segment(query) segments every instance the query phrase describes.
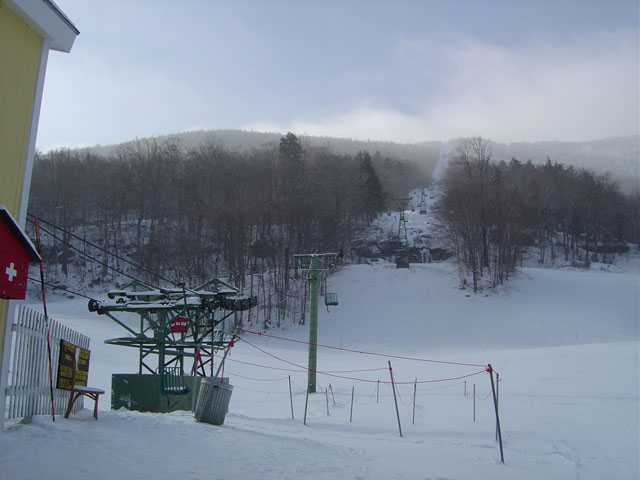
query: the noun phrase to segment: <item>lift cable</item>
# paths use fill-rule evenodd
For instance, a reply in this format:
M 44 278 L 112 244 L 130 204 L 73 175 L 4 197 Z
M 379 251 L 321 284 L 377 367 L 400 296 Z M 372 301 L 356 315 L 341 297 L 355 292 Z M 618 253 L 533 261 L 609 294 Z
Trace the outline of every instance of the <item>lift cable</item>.
M 64 240 L 59 237 L 54 233 L 47 230 L 41 227 L 42 231 L 50 235 L 55 239 L 68 246 L 82 255 L 83 255 L 95 262 L 119 274 L 129 278 L 134 281 L 147 285 L 149 284 L 149 282 L 145 282 L 110 265 L 86 253 L 74 246 L 70 243 Z M 149 285 L 150 287 L 155 288 L 160 288 Z
M 183 286 L 175 282 L 165 278 L 160 275 L 141 266 L 132 261 L 118 255 L 102 247 L 71 232 L 40 218 L 38 222 L 43 223 L 60 231 L 67 235 L 80 241 L 100 251 L 113 257 L 118 260 L 128 264 L 138 270 L 149 274 L 156 277 L 158 279 L 176 286 Z M 28 213 L 29 217 L 36 217 L 32 213 Z M 68 245 L 70 245 L 63 240 L 59 240 Z M 47 233 L 51 233 L 43 229 Z M 141 283 L 147 283 L 146 281 Z M 29 220 L 32 222 L 31 218 Z

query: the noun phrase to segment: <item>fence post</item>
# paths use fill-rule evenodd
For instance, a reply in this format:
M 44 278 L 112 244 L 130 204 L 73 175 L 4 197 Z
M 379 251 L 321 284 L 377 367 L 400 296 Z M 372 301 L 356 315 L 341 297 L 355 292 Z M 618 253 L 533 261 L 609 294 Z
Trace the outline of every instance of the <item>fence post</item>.
M 291 411 L 292 419 L 294 419 L 294 414 L 293 403 L 292 394 L 291 379 L 289 374 L 288 379 L 289 383 L 290 399 Z
M 328 417 L 330 415 L 329 410 L 328 393 L 328 387 L 326 387 L 325 389 L 326 407 Z
M 498 407 L 496 392 L 493 375 L 493 370 L 491 364 L 488 364 L 486 371 L 490 374 L 491 384 L 494 404 L 498 434 L 500 448 L 501 462 L 504 463 L 504 459 L 503 448 L 501 433 L 499 418 Z
M 476 420 L 476 386 L 474 382 L 473 387 L 473 421 L 475 424 Z
M 500 380 L 499 375 L 496 371 L 496 405 L 500 406 L 499 405 L 499 384 Z M 498 422 L 496 422 L 496 427 L 495 440 L 498 441 Z
M 388 361 L 390 377 L 391 377 L 391 381 L 394 398 L 395 405 L 399 430 L 400 437 L 402 437 L 402 433 L 398 404 L 396 394 L 394 379 L 391 365 L 390 361 Z
M 309 392 L 309 386 L 307 386 L 305 404 L 304 416 L 304 420 L 303 424 L 306 425 L 307 413 L 308 402 Z
M 413 417 L 412 424 L 416 425 L 415 424 L 415 419 L 416 401 L 417 382 L 417 377 L 414 382 L 414 387 L 413 406 Z
M 352 392 L 351 403 L 350 420 L 350 424 L 352 421 L 353 406 L 354 400 L 354 386 L 352 386 Z

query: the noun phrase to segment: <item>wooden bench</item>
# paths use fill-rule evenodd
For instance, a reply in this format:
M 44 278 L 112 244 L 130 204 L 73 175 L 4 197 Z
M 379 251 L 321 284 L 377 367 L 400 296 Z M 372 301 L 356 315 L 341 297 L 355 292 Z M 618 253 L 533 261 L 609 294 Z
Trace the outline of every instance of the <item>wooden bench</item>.
M 76 380 L 76 366 L 75 351 L 66 350 L 66 349 L 65 353 L 69 354 L 72 360 L 72 374 L 70 395 L 66 411 L 64 417 L 66 420 L 69 416 L 75 402 L 80 396 L 85 396 L 93 400 L 94 400 L 94 407 L 93 416 L 97 421 L 99 396 L 105 393 L 105 391 L 101 389 L 78 385 L 75 384 Z
M 79 397 L 83 395 L 94 400 L 95 404 L 94 405 L 93 417 L 97 420 L 98 403 L 99 395 L 106 393 L 101 389 L 76 385 L 70 390 L 70 396 L 66 412 L 63 418 L 68 418 L 72 410 L 73 406 L 75 402 Z

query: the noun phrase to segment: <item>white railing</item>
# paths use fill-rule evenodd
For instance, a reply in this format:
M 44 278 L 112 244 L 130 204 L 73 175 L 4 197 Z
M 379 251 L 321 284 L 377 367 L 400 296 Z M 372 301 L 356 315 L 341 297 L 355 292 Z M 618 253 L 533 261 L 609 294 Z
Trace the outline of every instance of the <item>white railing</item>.
M 51 415 L 51 401 L 49 377 L 49 363 L 47 349 L 47 329 L 44 315 L 21 305 L 18 310 L 12 328 L 11 353 L 6 394 L 5 420 L 38 415 Z M 60 340 L 63 339 L 84 349 L 89 349 L 89 337 L 81 334 L 49 318 L 52 372 L 55 412 L 56 416 L 64 415 L 69 397 L 69 391 L 55 388 L 59 360 Z M 82 397 L 74 404 L 73 413 L 83 408 Z

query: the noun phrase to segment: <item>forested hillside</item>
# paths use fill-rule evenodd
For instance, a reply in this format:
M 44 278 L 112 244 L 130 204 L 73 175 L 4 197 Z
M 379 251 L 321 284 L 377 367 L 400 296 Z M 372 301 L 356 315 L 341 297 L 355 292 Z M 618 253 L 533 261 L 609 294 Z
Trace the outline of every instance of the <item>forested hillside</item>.
M 43 218 L 42 235 L 48 278 L 52 283 L 85 289 L 98 284 L 109 286 L 124 279 L 111 268 L 156 286 L 185 283 L 193 287 L 213 277 L 222 277 L 251 294 L 259 294 L 261 322 L 279 325 L 285 316 L 293 316 L 304 322 L 305 284 L 294 281 L 293 253 L 340 252 L 349 256 L 351 245 L 369 223 L 386 208 L 390 200 L 425 182 L 428 174 L 417 163 L 384 157 L 379 153 L 360 152 L 355 155 L 339 154 L 325 148 L 303 147 L 295 135 L 287 134 L 274 146 L 248 150 L 227 150 L 214 143 L 206 143 L 187 150 L 177 142 L 138 141 L 127 144 L 110 155 L 100 155 L 87 150 L 56 150 L 37 157 L 34 168 L 29 213 Z M 104 249 L 116 255 L 106 255 Z
M 439 205 L 439 215 L 459 264 L 461 282 L 470 274 L 475 292 L 482 277 L 489 279 L 491 286 L 502 284 L 522 261 L 523 252 L 528 248 L 535 248 L 538 253 L 538 263 L 545 264 L 547 255 L 553 263 L 557 256 L 576 265 L 588 267 L 591 262 L 608 262 L 614 254 L 627 252 L 626 243 L 640 243 L 640 197 L 639 193 L 624 195 L 616 184 L 606 175 L 548 160 L 545 164 L 524 163 L 514 158 L 509 162 L 493 162 L 491 147 L 479 137 L 459 143 L 442 182 L 443 193 Z
M 557 162 L 538 163 L 517 159 L 495 161 L 491 143 L 478 138 L 457 141 L 449 154 L 445 144 L 431 145 L 422 161 L 384 156 L 380 151 L 348 153 L 303 142 L 291 133 L 256 148 L 228 148 L 214 138 L 189 148 L 179 137 L 134 141 L 109 149 L 58 150 L 36 155 L 29 212 L 42 218 L 42 236 L 49 283 L 84 293 L 104 290 L 138 278 L 152 287 L 196 286 L 218 276 L 258 297 L 260 307 L 245 313 L 237 320 L 279 326 L 285 321 L 304 322 L 307 299 L 306 284 L 297 276 L 292 256 L 297 253 L 339 252 L 344 262 L 355 262 L 383 252 L 393 261 L 398 246 L 391 237 L 398 232 L 398 221 L 384 231 L 367 230 L 380 213 L 394 209 L 412 189 L 430 184 L 438 146 L 440 186 L 436 201 L 439 220 L 407 248 L 419 251 L 413 260 L 446 258 L 450 253 L 457 259 L 462 287 L 468 278 L 475 288 L 502 284 L 523 261 L 523 252 L 535 250 L 542 266 L 559 258 L 574 265 L 589 266 L 592 261 L 608 262 L 629 243 L 640 243 L 640 199 L 637 194 L 624 194 L 609 176 Z M 346 152 L 356 144 L 346 140 Z

